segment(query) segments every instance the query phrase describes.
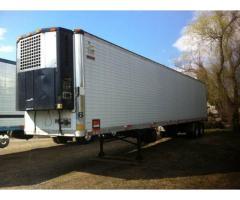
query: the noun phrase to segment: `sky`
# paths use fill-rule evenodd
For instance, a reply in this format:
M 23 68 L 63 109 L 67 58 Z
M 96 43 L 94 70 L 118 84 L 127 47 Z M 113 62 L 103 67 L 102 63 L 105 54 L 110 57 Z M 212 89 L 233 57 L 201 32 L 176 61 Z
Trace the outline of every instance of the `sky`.
M 188 11 L 0 11 L 0 58 L 3 58 L 15 61 L 16 59 L 16 38 L 21 35 L 34 31 L 39 28 L 56 27 L 62 27 L 70 29 L 80 28 L 84 30 L 137 53 L 170 67 L 174 67 L 174 59 L 178 57 L 181 52 L 181 47 L 179 47 L 178 42 L 182 35 L 182 31 L 186 25 L 190 23 L 194 15 L 194 12 Z

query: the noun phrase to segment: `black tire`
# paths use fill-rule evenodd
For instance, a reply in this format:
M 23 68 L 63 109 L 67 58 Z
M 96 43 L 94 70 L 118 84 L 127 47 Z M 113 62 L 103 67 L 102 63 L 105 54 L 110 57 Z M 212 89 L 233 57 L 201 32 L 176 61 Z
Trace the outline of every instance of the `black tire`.
M 10 141 L 10 139 L 8 135 L 7 134 L 3 134 L 1 135 L 0 136 L 0 148 L 4 148 L 7 147 Z
M 200 132 L 199 136 L 203 136 L 204 134 L 204 123 L 199 123 Z
M 78 137 L 76 138 L 76 142 L 79 144 L 89 144 L 91 141 L 92 143 L 93 137 L 89 135 L 88 137 Z
M 165 131 L 164 132 L 164 136 L 172 137 L 176 137 L 178 132 L 179 127 L 176 125 L 169 125 L 171 126 L 166 126 L 164 127 Z
M 57 136 L 59 137 L 55 137 L 51 138 L 53 139 L 53 143 L 54 142 L 57 144 L 67 144 L 69 140 L 70 141 L 73 139 L 69 137 L 65 137 Z
M 196 123 L 195 126 L 195 138 L 198 138 L 200 135 L 200 123 Z
M 187 131 L 187 135 L 192 138 L 196 138 L 199 137 L 199 131 L 200 131 L 199 127 L 199 123 L 192 123 L 188 125 Z
M 20 130 L 16 131 L 13 131 L 11 135 L 12 138 L 23 139 L 24 139 L 28 140 L 33 138 L 33 135 L 25 135 L 24 131 L 23 130 L 19 131 Z
M 60 144 L 59 139 L 58 141 L 58 137 L 53 137 L 52 139 L 54 143 L 59 144 Z
M 160 133 L 159 138 L 163 138 L 167 136 L 166 132 L 164 131 L 160 131 Z
M 148 143 L 155 142 L 157 139 L 157 133 L 155 129 L 145 129 L 143 130 L 142 131 L 142 141 L 146 143 Z

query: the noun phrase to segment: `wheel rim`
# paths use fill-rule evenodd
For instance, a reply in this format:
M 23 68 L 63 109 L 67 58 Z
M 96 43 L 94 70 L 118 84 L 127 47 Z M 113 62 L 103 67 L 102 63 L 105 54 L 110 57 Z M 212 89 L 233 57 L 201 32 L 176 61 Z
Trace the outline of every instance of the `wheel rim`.
M 4 135 L 0 135 L 0 141 L 2 145 L 8 144 L 7 143 L 9 139 L 9 136 L 5 134 Z
M 199 127 L 198 126 L 194 124 L 193 127 L 194 125 L 193 133 L 194 131 L 194 137 L 198 137 L 199 133 Z
M 1 144 L 4 145 L 8 142 L 4 139 L 0 139 Z
M 86 141 L 90 141 L 92 138 L 92 136 L 88 134 L 84 136 L 84 138 Z

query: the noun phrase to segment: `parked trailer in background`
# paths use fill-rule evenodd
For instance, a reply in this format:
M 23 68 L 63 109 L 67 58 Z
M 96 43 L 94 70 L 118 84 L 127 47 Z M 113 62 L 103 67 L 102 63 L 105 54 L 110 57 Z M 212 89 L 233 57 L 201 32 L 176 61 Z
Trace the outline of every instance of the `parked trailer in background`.
M 11 134 L 20 134 L 21 131 L 23 135 L 24 116 L 24 112 L 20 111 L 16 111 L 16 63 L 12 61 L 0 58 L 0 72 L 1 70 L 0 77 L 0 148 L 2 148 L 6 147 L 9 143 L 9 139 Z
M 146 135 L 155 137 L 155 130 L 162 125 L 166 130 L 174 131 L 185 130 L 190 134 L 197 136 L 203 134 L 203 121 L 207 118 L 206 91 L 204 84 L 199 81 L 121 47 L 89 33 L 79 29 L 73 31 L 61 28 L 51 28 L 40 30 L 21 37 L 17 40 L 17 90 L 18 98 L 17 105 L 18 109 L 25 112 L 25 135 L 45 135 L 54 136 L 54 141 L 64 143 L 74 137 L 78 140 L 88 140 L 93 135 L 110 133 L 114 135 L 118 133 L 130 135 L 131 131 L 141 133 L 149 139 Z

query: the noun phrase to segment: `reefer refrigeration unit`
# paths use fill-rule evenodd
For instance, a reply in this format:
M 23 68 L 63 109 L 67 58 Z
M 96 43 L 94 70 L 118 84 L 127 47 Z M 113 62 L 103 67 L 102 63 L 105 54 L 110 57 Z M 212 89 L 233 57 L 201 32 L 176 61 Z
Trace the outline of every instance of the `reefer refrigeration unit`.
M 24 118 L 24 112 L 18 111 L 16 111 L 16 62 L 0 58 L 0 72 L 1 70 L 0 77 L 0 148 L 3 148 L 7 146 L 9 142 L 9 138 L 12 133 L 23 132 Z
M 17 42 L 17 97 L 17 106 L 19 110 L 25 111 L 25 134 L 32 135 L 43 135 L 56 136 L 59 142 L 65 142 L 72 137 L 88 139 L 91 135 L 102 133 L 116 133 L 122 131 L 149 129 L 163 126 L 167 129 L 174 127 L 190 127 L 184 125 L 195 124 L 196 134 L 203 132 L 201 122 L 207 118 L 206 103 L 206 90 L 204 84 L 197 80 L 121 47 L 82 30 L 78 29 L 73 31 L 61 28 L 47 28 L 20 37 Z

